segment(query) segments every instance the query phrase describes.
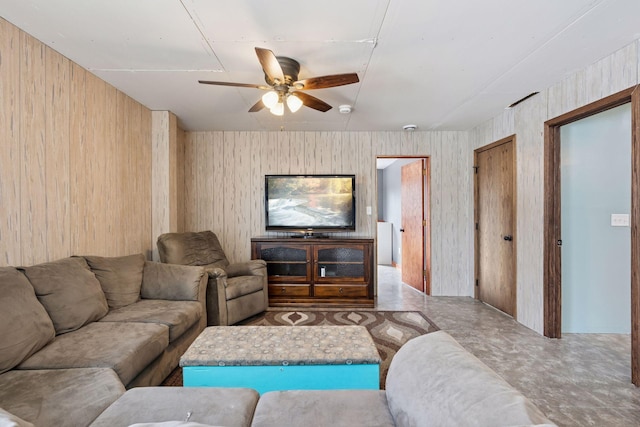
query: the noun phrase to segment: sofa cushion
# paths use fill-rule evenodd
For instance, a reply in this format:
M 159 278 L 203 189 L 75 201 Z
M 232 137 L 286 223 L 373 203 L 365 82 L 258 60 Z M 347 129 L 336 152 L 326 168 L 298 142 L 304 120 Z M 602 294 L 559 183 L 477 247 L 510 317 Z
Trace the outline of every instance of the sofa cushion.
M 95 420 L 91 427 L 124 427 L 136 423 L 158 423 L 168 421 L 185 420 L 190 412 L 189 421 L 208 425 L 239 426 L 249 426 L 259 397 L 255 390 L 244 388 L 150 387 L 141 387 L 128 390 L 125 394 Z
M 199 320 L 203 314 L 203 308 L 201 303 L 193 301 L 146 300 L 141 300 L 133 304 L 111 311 L 99 321 L 102 322 L 130 322 L 157 323 L 165 325 L 169 327 L 169 341 L 172 342 L 178 338 Z
M 262 291 L 264 290 L 264 282 L 262 276 L 240 276 L 238 277 L 227 278 L 226 299 L 229 300 L 255 292 Z
M 113 369 L 118 375 L 123 384 L 127 385 L 148 365 L 165 350 L 168 345 L 168 326 L 150 323 L 94 322 L 78 330 L 58 336 L 52 342 L 19 365 L 17 369 L 54 369 L 100 367 Z
M 198 266 L 213 265 L 219 267 L 223 267 L 229 264 L 217 236 L 210 230 L 198 232 L 168 233 L 161 235 L 158 239 L 157 244 L 161 261 L 165 263 Z
M 296 390 L 294 391 L 279 391 L 267 392 L 260 397 L 253 419 L 252 427 L 294 427 L 303 426 L 326 427 L 349 427 L 354 426 L 383 427 L 394 426 L 394 422 L 388 409 L 384 390 Z
M 444 331 L 438 331 L 412 339 L 403 345 L 393 358 L 387 375 L 386 386 L 387 397 L 390 411 L 397 425 L 448 426 L 509 426 L 539 424 L 553 424 L 531 402 L 472 354 L 465 349 Z
M 43 347 L 55 337 L 55 331 L 51 319 L 42 305 L 38 300 L 33 288 L 25 276 L 19 271 L 12 267 L 2 267 L 0 271 L 0 338 L 0 373 L 10 370 L 28 357 Z
M 1 408 L 0 409 L 0 426 L 5 427 L 34 427 L 32 423 L 27 422 L 16 416 Z
M 117 309 L 136 302 L 140 297 L 140 291 L 142 283 L 143 270 L 145 262 L 145 258 L 143 254 L 137 254 L 127 256 L 113 257 L 85 256 L 86 261 L 100 283 L 110 309 Z
M 210 424 L 204 424 L 187 421 L 166 421 L 162 422 L 140 423 L 136 423 L 127 427 L 224 427 L 222 426 L 214 426 Z
M 39 300 L 45 308 L 52 320 L 57 334 L 73 331 L 88 323 L 102 318 L 108 311 L 107 301 L 98 281 L 95 276 L 90 270 L 84 258 L 72 257 L 46 263 L 21 268 L 31 283 Z
M 110 369 L 90 368 L 88 369 L 66 369 L 25 371 L 13 370 L 0 375 L 0 406 L 15 415 L 37 426 L 75 427 L 88 425 L 113 402 L 125 392 L 124 388 L 117 375 Z

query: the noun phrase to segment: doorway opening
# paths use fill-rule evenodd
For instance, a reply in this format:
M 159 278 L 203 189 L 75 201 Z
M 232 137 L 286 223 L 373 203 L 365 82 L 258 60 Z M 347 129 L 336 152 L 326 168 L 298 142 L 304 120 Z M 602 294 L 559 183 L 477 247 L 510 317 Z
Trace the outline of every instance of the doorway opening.
M 561 130 L 561 169 L 562 291 L 561 333 L 577 333 L 630 334 L 630 235 L 629 220 L 631 189 L 631 124 L 630 103 L 616 107 L 563 126 Z
M 377 195 L 378 229 L 377 234 L 378 250 L 378 265 L 393 266 L 401 271 L 403 283 L 427 295 L 431 293 L 431 266 L 429 190 L 430 184 L 430 159 L 426 156 L 377 156 Z
M 631 210 L 630 214 L 631 242 L 630 256 L 631 260 L 630 288 L 631 298 L 631 379 L 633 384 L 640 387 L 640 203 L 640 94 L 635 86 L 545 122 L 544 173 L 544 301 L 544 335 L 553 338 L 560 338 L 562 333 L 562 263 L 561 252 L 562 242 L 561 225 L 562 221 L 561 198 L 561 127 L 579 120 L 630 102 L 631 106 L 631 126 L 632 130 L 631 151 Z

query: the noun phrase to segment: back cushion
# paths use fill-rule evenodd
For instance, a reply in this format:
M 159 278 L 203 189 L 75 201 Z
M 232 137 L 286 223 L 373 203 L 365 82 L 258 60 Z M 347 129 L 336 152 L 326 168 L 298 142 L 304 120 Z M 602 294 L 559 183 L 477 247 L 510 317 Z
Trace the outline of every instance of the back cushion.
M 160 236 L 157 243 L 161 260 L 164 263 L 185 265 L 200 266 L 210 265 L 220 267 L 224 267 L 229 264 L 216 235 L 210 231 L 204 231 L 200 232 L 167 233 Z
M 110 257 L 88 256 L 84 257 L 98 280 L 106 297 L 107 302 L 110 309 L 117 309 L 139 301 L 145 260 L 144 255 L 140 254 L 133 255 L 120 257 Z
M 13 267 L 2 267 L 0 271 L 0 338 L 0 374 L 11 369 L 43 347 L 55 337 L 55 330 L 51 319 L 36 297 L 33 287 L 22 273 Z
M 73 331 L 88 323 L 98 320 L 106 315 L 108 311 L 108 307 L 106 299 L 99 282 L 90 270 L 84 258 L 74 257 L 22 268 L 25 274 L 31 283 L 40 302 L 45 308 L 52 320 L 57 334 Z

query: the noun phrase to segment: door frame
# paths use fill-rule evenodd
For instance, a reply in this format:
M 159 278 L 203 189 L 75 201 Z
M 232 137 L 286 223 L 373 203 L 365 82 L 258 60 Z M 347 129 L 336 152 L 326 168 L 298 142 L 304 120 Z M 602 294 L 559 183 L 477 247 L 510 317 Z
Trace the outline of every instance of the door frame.
M 479 222 L 479 185 L 477 172 L 478 154 L 480 153 L 510 142 L 513 144 L 513 156 L 512 160 L 513 179 L 512 186 L 513 190 L 512 207 L 512 223 L 514 227 L 512 231 L 514 250 L 513 263 L 512 267 L 514 275 L 515 286 L 513 314 L 513 318 L 517 320 L 517 241 L 517 162 L 516 135 L 514 134 L 474 150 L 474 233 L 474 275 L 475 279 L 474 290 L 474 298 L 479 300 L 479 291 L 478 280 L 480 269 L 480 246 L 477 226 Z
M 424 185 L 423 206 L 423 217 L 425 221 L 424 250 L 424 267 L 426 271 L 425 280 L 425 295 L 431 295 L 431 214 L 430 210 L 431 206 L 431 156 L 427 155 L 377 155 L 375 160 L 383 158 L 424 160 L 426 171 Z M 378 196 L 378 180 L 376 175 L 376 207 Z M 377 247 L 377 227 L 376 229 L 376 249 Z M 377 262 L 377 254 L 376 256 L 376 264 Z
M 558 243 L 561 238 L 560 133 L 560 127 L 573 122 L 627 103 L 631 103 L 632 116 L 631 121 L 632 130 L 631 153 L 632 170 L 631 183 L 631 275 L 630 279 L 631 301 L 631 371 L 632 383 L 640 387 L 640 94 L 637 85 L 629 88 L 544 122 L 544 246 L 543 263 L 544 335 L 550 338 L 561 338 L 561 310 L 562 306 L 561 291 L 562 286 L 561 267 L 561 251 Z

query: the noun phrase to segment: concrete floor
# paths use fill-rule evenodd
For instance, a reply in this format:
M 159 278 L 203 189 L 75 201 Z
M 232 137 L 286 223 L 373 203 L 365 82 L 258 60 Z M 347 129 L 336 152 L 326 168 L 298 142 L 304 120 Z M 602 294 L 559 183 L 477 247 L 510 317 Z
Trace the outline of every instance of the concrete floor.
M 630 335 L 608 334 L 564 334 L 562 339 L 549 339 L 518 323 L 509 316 L 470 297 L 432 297 L 426 296 L 401 283 L 400 271 L 392 267 L 378 266 L 378 285 L 377 310 L 414 310 L 423 312 L 443 330 L 450 334 L 465 347 L 530 399 L 551 419 L 560 426 L 640 426 L 640 389 L 631 384 L 630 371 Z

